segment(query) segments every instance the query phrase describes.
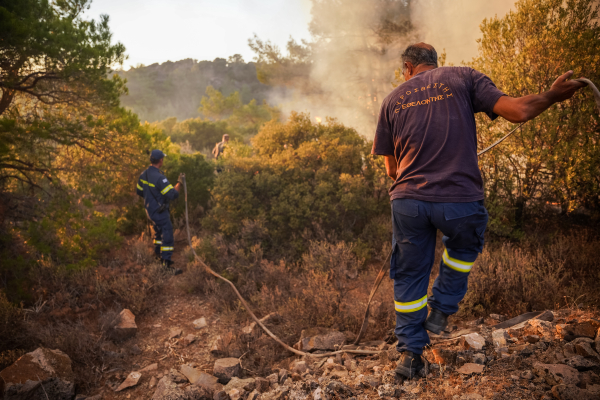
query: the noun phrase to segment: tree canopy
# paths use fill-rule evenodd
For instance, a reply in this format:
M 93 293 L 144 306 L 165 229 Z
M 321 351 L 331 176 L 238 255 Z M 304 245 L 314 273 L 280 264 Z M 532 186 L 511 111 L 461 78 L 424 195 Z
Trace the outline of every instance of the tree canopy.
M 108 26 L 108 16 L 103 15 L 99 22 L 84 20 L 81 15 L 89 6 L 91 0 L 57 1 L 51 4 L 46 0 L 0 1 L 0 87 L 2 94 L 0 101 L 0 116 L 10 107 L 17 95 L 21 96 L 21 102 L 27 102 L 29 108 L 35 105 L 35 101 L 45 104 L 75 104 L 82 105 L 93 102 L 100 102 L 112 105 L 118 104 L 118 97 L 123 91 L 122 81 L 116 77 L 109 79 L 105 78 L 111 67 L 123 62 L 125 49 L 123 44 L 111 44 L 111 33 Z
M 492 229 L 504 226 L 520 226 L 526 215 L 546 210 L 548 206 L 558 206 L 564 214 L 584 207 L 589 210 L 600 210 L 600 144 L 600 120 L 590 91 L 584 88 L 570 100 L 555 105 L 535 119 L 526 124 L 509 139 L 481 159 L 480 164 L 485 181 L 487 202 L 497 218 L 491 221 Z M 515 4 L 515 9 L 503 17 L 484 20 L 481 26 L 483 36 L 479 43 L 479 53 L 472 63 L 473 67 L 489 75 L 499 88 L 508 94 L 517 97 L 548 90 L 556 78 L 568 70 L 574 70 L 574 77 L 584 76 L 596 82 L 600 81 L 600 28 L 598 24 L 598 5 L 592 0 L 521 0 Z M 477 118 L 481 149 L 505 134 L 513 125 L 501 119 L 491 123 L 486 118 Z

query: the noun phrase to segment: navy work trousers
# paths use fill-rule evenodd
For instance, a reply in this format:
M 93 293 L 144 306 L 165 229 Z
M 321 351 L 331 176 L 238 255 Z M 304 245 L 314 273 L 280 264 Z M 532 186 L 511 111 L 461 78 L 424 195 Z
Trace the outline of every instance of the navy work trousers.
M 173 229 L 172 224 L 170 218 L 166 218 L 158 221 L 153 221 L 153 227 L 155 234 L 154 244 L 155 248 L 155 254 L 165 260 L 170 260 L 174 249 L 174 242 Z
M 396 326 L 395 333 L 398 339 L 397 351 L 411 351 L 416 354 L 422 354 L 423 348 L 431 342 L 423 324 L 427 316 L 427 305 L 449 315 L 458 312 L 458 304 L 466 293 L 469 273 L 484 244 L 484 233 L 489 217 L 482 201 L 463 203 L 440 203 L 406 199 L 397 199 L 392 201 L 393 241 L 393 249 L 390 268 L 390 276 L 394 281 L 394 290 L 396 317 Z M 440 266 L 439 274 L 433 285 L 433 296 L 428 300 L 427 294 L 430 276 L 435 256 L 436 238 L 438 228 L 443 234 L 444 252 Z

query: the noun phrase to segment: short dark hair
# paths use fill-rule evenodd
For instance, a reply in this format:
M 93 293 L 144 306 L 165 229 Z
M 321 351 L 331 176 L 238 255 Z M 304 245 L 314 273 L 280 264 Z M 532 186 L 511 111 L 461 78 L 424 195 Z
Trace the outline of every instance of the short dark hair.
M 401 55 L 402 61 L 402 66 L 406 62 L 412 63 L 415 67 L 422 64 L 429 65 L 438 66 L 438 58 L 437 53 L 433 47 L 430 49 L 415 45 L 409 45 Z

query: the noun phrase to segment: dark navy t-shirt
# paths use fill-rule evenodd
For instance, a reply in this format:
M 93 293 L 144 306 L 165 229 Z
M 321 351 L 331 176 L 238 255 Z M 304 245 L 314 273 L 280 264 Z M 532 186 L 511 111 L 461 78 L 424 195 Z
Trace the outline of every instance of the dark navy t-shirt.
M 484 112 L 493 120 L 498 116 L 491 111 L 498 100 L 503 94 L 487 76 L 469 67 L 441 67 L 420 73 L 396 88 L 383 100 L 371 154 L 380 155 L 393 155 L 398 163 L 397 178 L 390 190 L 391 199 L 406 198 L 436 202 L 469 202 L 483 199 L 483 184 L 478 165 L 475 113 Z

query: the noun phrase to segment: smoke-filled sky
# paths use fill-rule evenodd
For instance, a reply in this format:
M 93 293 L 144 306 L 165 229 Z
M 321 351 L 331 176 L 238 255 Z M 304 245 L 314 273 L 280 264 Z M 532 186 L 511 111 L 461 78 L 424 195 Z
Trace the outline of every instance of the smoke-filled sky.
M 260 38 L 271 40 L 283 49 L 290 35 L 298 40 L 311 38 L 307 27 L 310 21 L 310 0 L 159 0 L 93 0 L 88 16 L 97 19 L 100 14 L 108 14 L 115 41 L 125 44 L 129 58 L 124 65 L 125 69 L 140 64 L 148 65 L 156 62 L 175 61 L 187 58 L 202 60 L 212 60 L 217 57 L 226 58 L 237 53 L 242 55 L 246 61 L 250 61 L 254 55 L 247 45 L 247 40 L 256 32 Z M 475 38 L 479 37 L 479 24 L 484 17 L 503 16 L 511 7 L 515 0 L 413 0 L 412 6 L 413 22 L 420 32 L 420 38 L 431 42 L 440 52 L 445 47 L 449 60 L 456 63 L 474 57 L 476 50 Z
M 237 53 L 242 55 L 246 61 L 250 61 L 254 55 L 248 46 L 247 41 L 256 32 L 259 37 L 269 39 L 283 48 L 290 36 L 299 39 L 309 39 L 308 25 L 310 18 L 310 0 L 125 0 L 93 0 L 86 18 L 93 18 L 97 20 L 100 14 L 108 14 L 110 18 L 110 26 L 115 41 L 119 41 L 126 46 L 129 59 L 125 62 L 124 69 L 141 64 L 148 65 L 156 62 L 175 61 L 188 58 L 200 60 L 212 60 L 218 57 L 225 58 Z

